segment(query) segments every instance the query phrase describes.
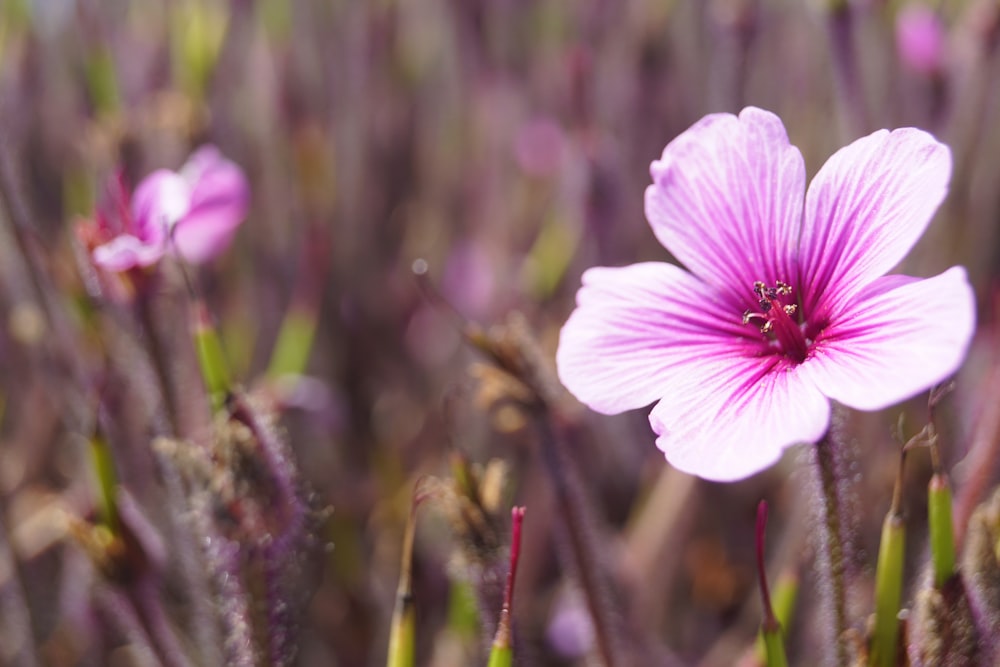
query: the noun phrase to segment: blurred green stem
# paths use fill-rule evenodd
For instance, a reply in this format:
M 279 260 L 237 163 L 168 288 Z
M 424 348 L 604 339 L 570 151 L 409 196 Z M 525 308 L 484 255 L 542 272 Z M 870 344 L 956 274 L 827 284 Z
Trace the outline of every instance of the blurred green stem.
M 901 508 L 902 482 L 906 449 L 900 456 L 900 465 L 894 489 L 891 507 L 884 520 L 877 563 L 875 589 L 875 623 L 868 662 L 871 667 L 895 667 L 898 653 L 899 619 L 905 551 L 905 525 Z
M 317 318 L 315 311 L 302 305 L 293 304 L 285 316 L 272 354 L 267 373 L 270 378 L 278 378 L 285 375 L 300 375 L 305 372 L 316 332 Z
M 395 607 L 391 624 L 387 663 L 387 667 L 413 667 L 415 660 L 415 627 L 416 623 L 411 576 L 412 557 L 415 529 L 417 500 L 413 499 L 405 530 L 402 549 L 400 578 L 397 589 Z
M 787 659 L 784 646 L 782 628 L 774 613 L 766 575 L 765 552 L 765 534 L 767 518 L 767 501 L 761 500 L 758 506 L 756 529 L 756 551 L 758 571 L 758 581 L 760 589 L 763 614 L 760 631 L 763 639 L 767 667 L 787 667 Z
M 201 373 L 210 398 L 213 410 L 217 411 L 222 408 L 231 389 L 231 385 L 227 366 L 220 339 L 213 325 L 207 308 L 202 301 L 195 301 L 194 306 L 194 313 L 193 334 Z
M 114 461 L 107 441 L 96 433 L 90 438 L 89 447 L 91 462 L 96 478 L 101 511 L 100 519 L 113 533 L 117 534 L 119 530 L 119 520 L 116 497 L 117 477 L 115 470 Z

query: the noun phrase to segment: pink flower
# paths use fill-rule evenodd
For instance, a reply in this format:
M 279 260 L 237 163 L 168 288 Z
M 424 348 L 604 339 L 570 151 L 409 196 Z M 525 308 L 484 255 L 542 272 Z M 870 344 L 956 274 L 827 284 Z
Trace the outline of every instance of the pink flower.
M 203 146 L 190 156 L 186 164 L 177 172 L 161 169 L 147 176 L 133 192 L 130 212 L 126 213 L 123 232 L 92 250 L 94 263 L 113 272 L 152 265 L 169 253 L 192 263 L 202 263 L 219 254 L 229 245 L 237 228 L 245 220 L 249 199 L 249 188 L 242 169 L 222 156 L 215 146 Z
M 659 447 L 675 467 L 710 480 L 737 480 L 769 467 L 792 444 L 818 441 L 829 427 L 830 399 L 860 410 L 880 410 L 924 390 L 952 374 L 961 363 L 974 328 L 974 295 L 960 266 L 928 279 L 884 274 L 900 262 L 924 230 L 945 195 L 952 165 L 949 149 L 919 129 L 880 130 L 834 153 L 806 189 L 804 162 L 776 115 L 749 107 L 737 117 L 727 114 L 708 115 L 670 143 L 651 168 L 653 184 L 646 189 L 645 211 L 657 238 L 690 272 L 666 263 L 642 263 L 620 268 L 593 268 L 584 273 L 576 308 L 562 330 L 557 356 L 559 377 L 574 395 L 596 411 L 611 414 L 657 402 L 649 417 Z

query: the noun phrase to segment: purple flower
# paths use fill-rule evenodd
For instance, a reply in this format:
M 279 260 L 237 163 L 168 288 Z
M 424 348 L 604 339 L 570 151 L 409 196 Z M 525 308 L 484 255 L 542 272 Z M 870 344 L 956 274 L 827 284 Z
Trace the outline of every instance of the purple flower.
M 924 230 L 945 195 L 952 165 L 949 149 L 919 129 L 880 130 L 834 153 L 806 189 L 804 162 L 776 115 L 749 107 L 737 117 L 727 114 L 709 115 L 672 141 L 651 168 L 653 184 L 646 189 L 645 209 L 655 235 L 690 272 L 670 264 L 650 262 L 619 268 L 593 268 L 584 273 L 576 308 L 562 330 L 557 358 L 560 379 L 583 403 L 607 415 L 657 402 L 649 417 L 659 447 L 674 466 L 707 479 L 736 481 L 768 467 L 792 444 L 817 441 L 828 429 L 831 399 L 856 409 L 875 410 L 890 406 L 950 376 L 961 363 L 974 328 L 974 295 L 960 266 L 928 279 L 884 274 L 900 262 Z
M 249 199 L 249 188 L 242 169 L 222 156 L 215 146 L 200 147 L 178 172 L 163 169 L 153 172 L 140 183 L 132 197 L 130 215 L 125 215 L 123 232 L 92 250 L 94 263 L 110 271 L 121 271 L 155 264 L 166 254 L 172 254 L 192 263 L 202 263 L 217 255 L 229 245 L 237 228 L 245 220 Z

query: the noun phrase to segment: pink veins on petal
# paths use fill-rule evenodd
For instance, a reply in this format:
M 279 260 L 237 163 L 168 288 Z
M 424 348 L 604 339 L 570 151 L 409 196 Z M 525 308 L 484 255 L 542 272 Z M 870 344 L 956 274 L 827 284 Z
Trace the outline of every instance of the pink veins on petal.
M 660 448 L 674 466 L 707 479 L 738 480 L 767 468 L 792 444 L 817 441 L 828 429 L 831 398 L 856 409 L 877 410 L 908 398 L 953 374 L 961 363 L 974 328 L 974 295 L 961 266 L 928 279 L 885 274 L 899 263 L 922 234 L 945 195 L 951 170 L 950 150 L 927 133 L 912 128 L 875 132 L 834 153 L 806 189 L 805 166 L 776 115 L 751 107 L 738 115 L 710 114 L 672 141 L 651 168 L 653 183 L 646 189 L 646 215 L 658 240 L 689 270 L 654 262 L 585 271 L 575 310 L 562 329 L 557 358 L 560 379 L 575 396 L 595 410 L 608 414 L 656 403 L 649 417 Z

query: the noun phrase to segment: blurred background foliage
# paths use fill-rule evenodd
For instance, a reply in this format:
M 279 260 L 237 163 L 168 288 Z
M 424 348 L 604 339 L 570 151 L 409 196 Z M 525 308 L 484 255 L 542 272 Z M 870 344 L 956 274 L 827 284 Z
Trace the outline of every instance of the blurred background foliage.
M 176 168 L 194 147 L 210 141 L 246 170 L 253 191 L 251 213 L 227 255 L 190 275 L 217 321 L 234 376 L 244 385 L 262 387 L 289 368 L 305 371 L 281 420 L 318 519 L 311 565 L 299 582 L 298 665 L 382 665 L 411 495 L 417 480 L 502 460 L 507 472 L 492 482 L 497 554 L 504 549 L 510 504 L 527 506 L 514 623 L 519 665 L 584 665 L 597 651 L 575 571 L 567 565 L 565 521 L 516 390 L 498 383 L 433 290 L 465 317 L 488 328 L 516 312 L 548 361 L 585 267 L 669 259 L 644 221 L 642 205 L 649 164 L 668 141 L 706 113 L 759 105 L 780 115 L 812 174 L 837 147 L 881 127 L 919 126 L 951 145 L 956 163 L 949 198 L 903 270 L 926 277 L 959 262 L 969 269 L 980 300 L 980 334 L 942 419 L 944 457 L 956 473 L 959 521 L 996 476 L 998 366 L 994 322 L 1000 218 L 1000 125 L 998 118 L 1000 7 L 994 0 L 930 3 L 941 40 L 922 61 L 899 24 L 910 2 L 754 0 L 294 0 L 4 0 L 0 5 L 0 163 L 4 185 L 0 232 L 0 510 L 0 601 L 22 600 L 26 614 L 0 610 L 9 648 L 0 663 L 30 654 L 50 665 L 145 664 L 119 636 L 97 642 L 91 588 L 101 577 L 78 544 L 67 538 L 63 515 L 87 516 L 98 498 L 86 444 L 99 402 L 120 485 L 168 536 L 184 529 L 185 516 L 172 517 L 153 448 L 159 400 L 128 310 L 101 290 L 75 233 L 118 168 L 132 185 L 157 167 Z M 759 619 L 752 554 L 757 499 L 771 499 L 772 568 L 805 578 L 788 645 L 795 664 L 818 643 L 803 457 L 793 453 L 770 472 L 734 485 L 707 484 L 666 469 L 642 412 L 607 419 L 570 408 L 573 435 L 565 444 L 588 505 L 593 543 L 637 664 L 733 665 L 752 645 Z M 418 520 L 413 565 L 418 665 L 479 664 L 494 629 L 478 619 L 470 596 L 468 536 L 448 526 L 454 506 L 441 500 Z M 896 411 L 839 418 L 854 440 L 853 577 L 871 580 L 879 530 L 897 468 Z M 176 384 L 172 429 L 185 436 L 204 431 L 209 420 L 185 317 L 186 291 L 178 267 L 165 267 L 153 313 Z M 929 463 L 916 451 L 908 471 L 906 507 L 919 527 Z M 188 603 L 166 580 L 163 593 L 182 628 Z M 927 420 L 920 398 L 904 409 L 913 433 Z M 906 567 L 915 573 L 927 556 L 911 548 Z M 423 290 L 412 268 L 419 259 L 427 270 Z M 273 354 L 283 322 L 293 330 Z M 871 610 L 861 592 L 855 609 Z

